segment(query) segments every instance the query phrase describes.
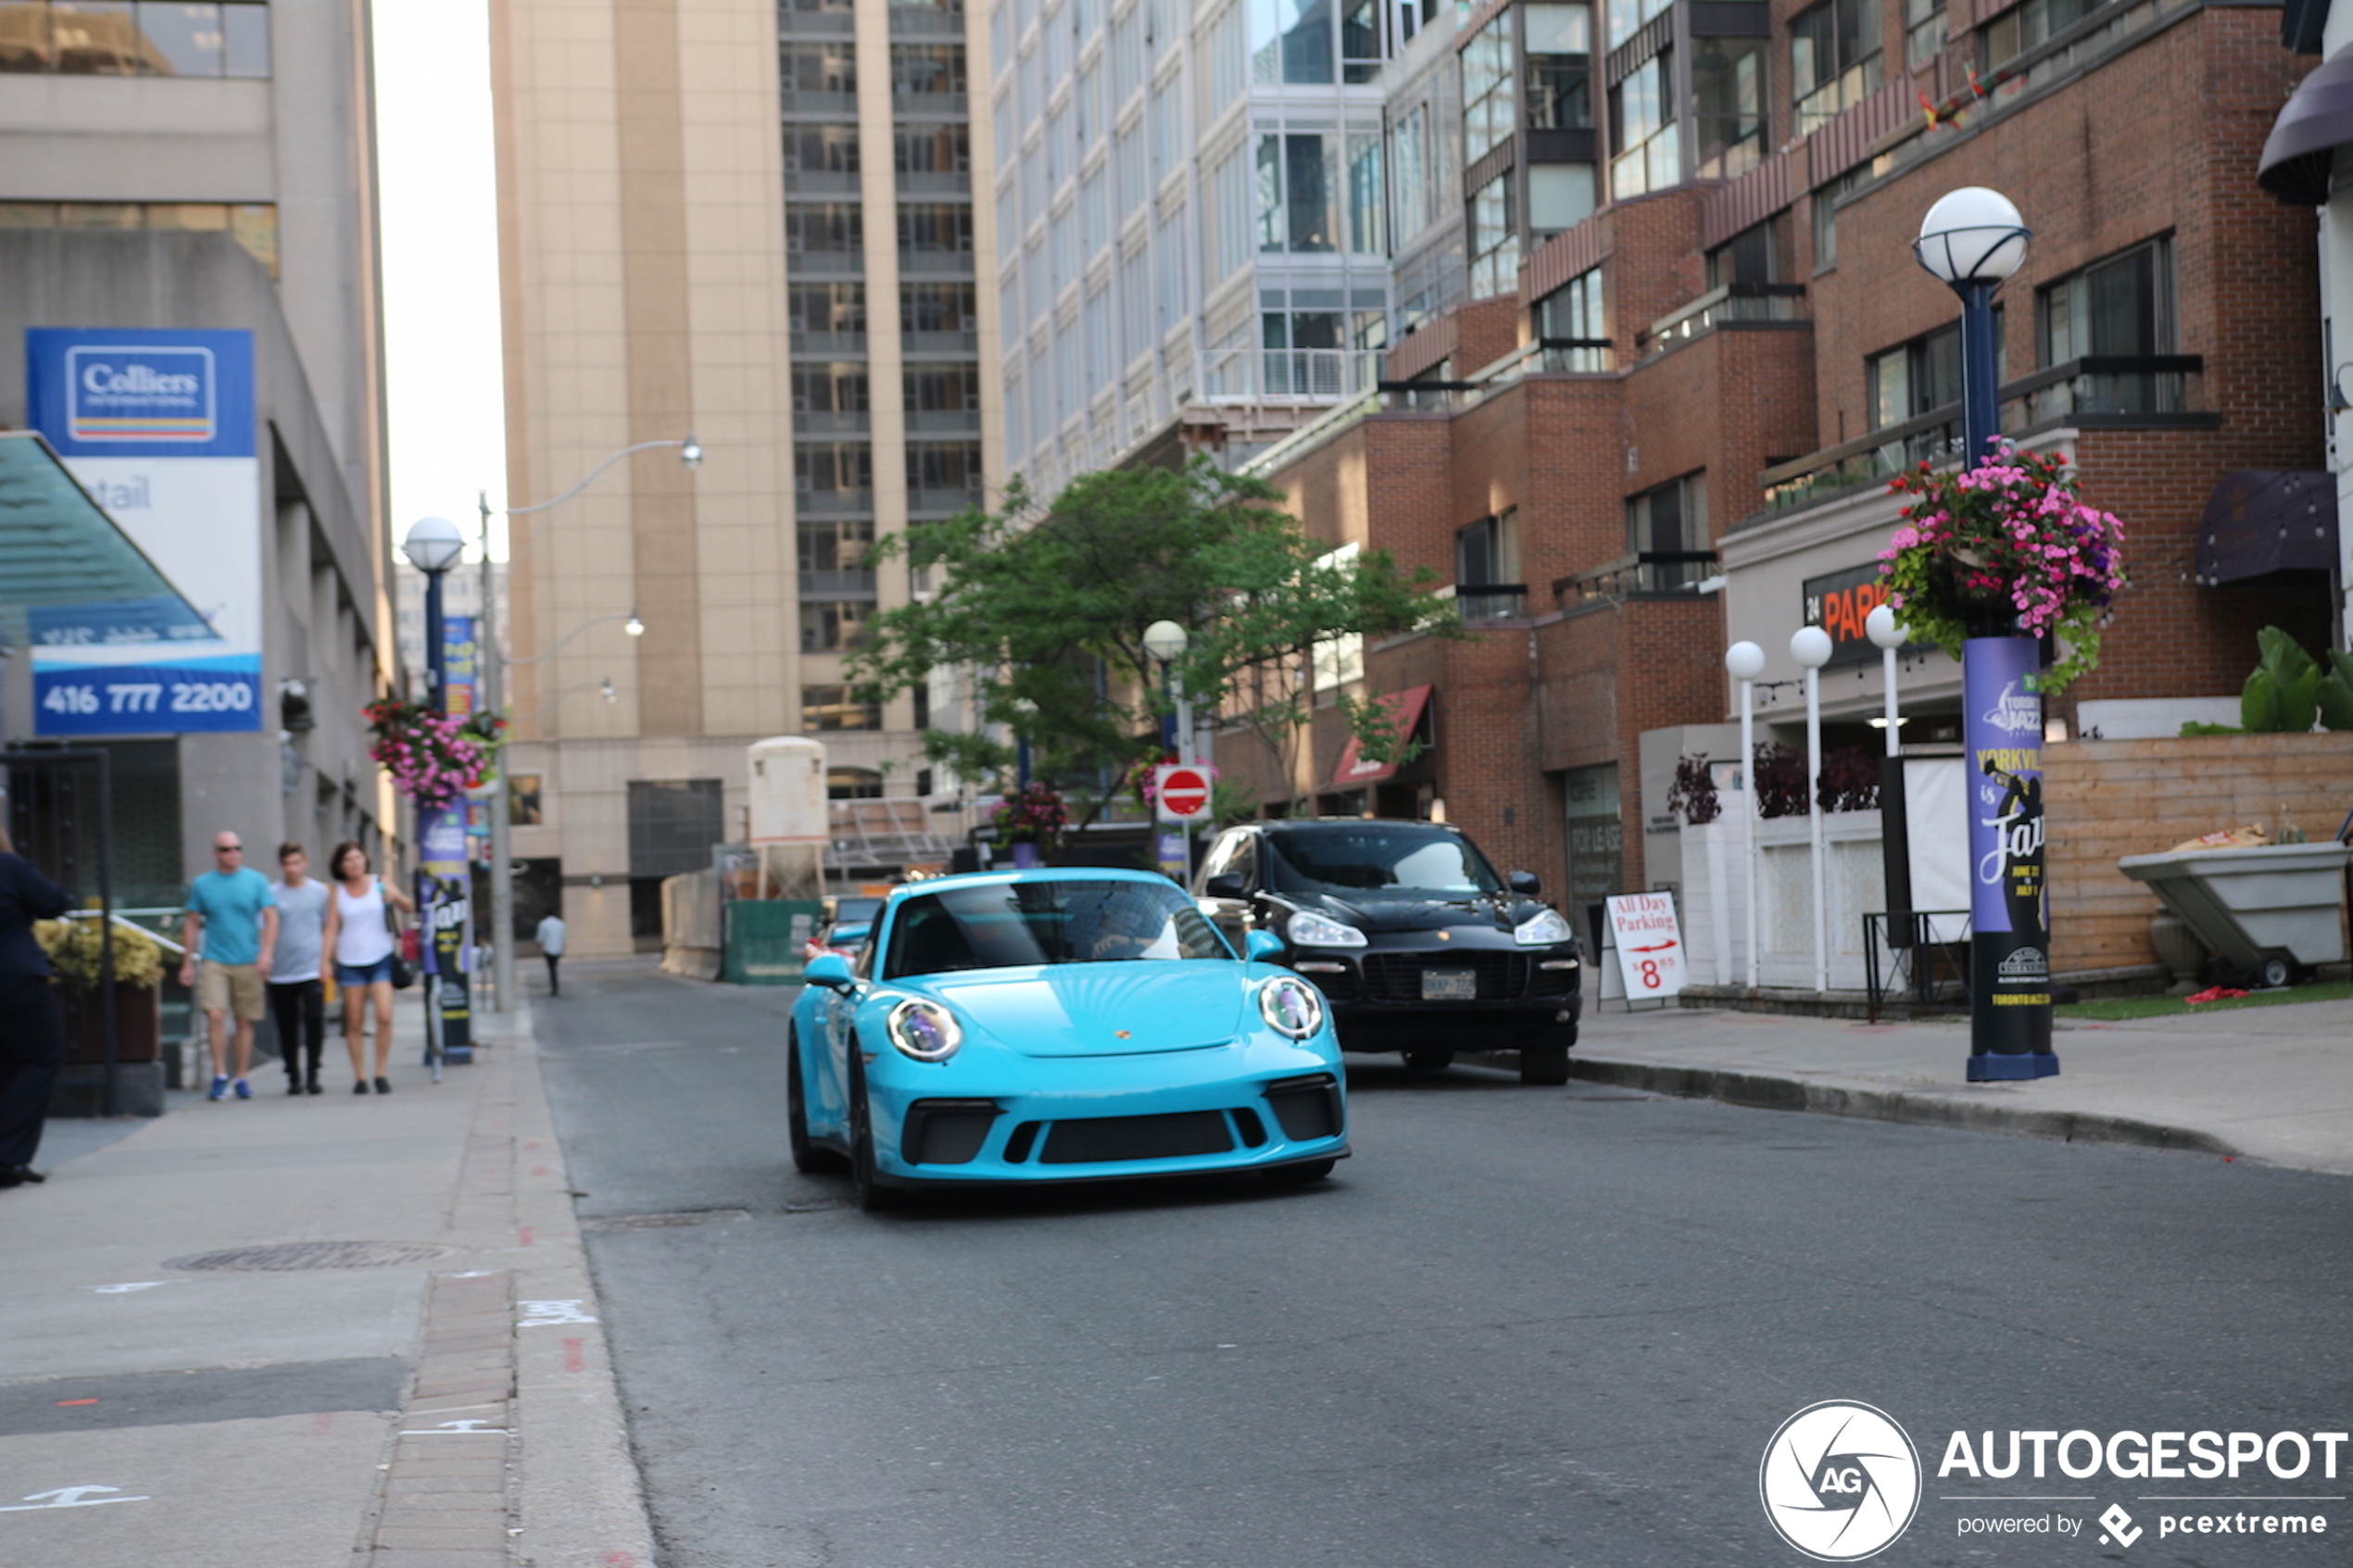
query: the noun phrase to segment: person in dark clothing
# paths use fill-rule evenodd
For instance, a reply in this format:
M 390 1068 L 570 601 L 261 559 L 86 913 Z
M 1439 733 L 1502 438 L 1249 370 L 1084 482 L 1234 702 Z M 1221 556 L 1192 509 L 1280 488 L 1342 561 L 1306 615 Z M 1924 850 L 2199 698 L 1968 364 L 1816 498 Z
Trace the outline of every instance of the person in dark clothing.
M 61 1021 L 50 977 L 51 964 L 32 934 L 33 922 L 62 917 L 70 904 L 67 894 L 15 852 L 4 828 L 0 830 L 0 1189 L 45 1180 L 31 1167 L 41 1139 L 47 1103 L 65 1054 Z

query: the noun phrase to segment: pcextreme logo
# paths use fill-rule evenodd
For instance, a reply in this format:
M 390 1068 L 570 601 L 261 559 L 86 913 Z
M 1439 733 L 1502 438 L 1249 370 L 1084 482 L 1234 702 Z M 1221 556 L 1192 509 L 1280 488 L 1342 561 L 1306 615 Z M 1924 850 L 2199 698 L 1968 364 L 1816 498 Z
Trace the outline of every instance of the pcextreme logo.
M 1768 1443 L 1759 1471 L 1760 1497 L 1768 1521 L 1786 1542 L 1803 1554 L 1821 1562 L 1852 1562 L 1871 1557 L 1895 1541 L 1912 1521 L 1920 1499 L 1922 1473 L 1917 1451 L 1902 1427 L 1883 1411 L 1861 1402 L 1830 1399 L 1806 1408 L 1786 1420 Z

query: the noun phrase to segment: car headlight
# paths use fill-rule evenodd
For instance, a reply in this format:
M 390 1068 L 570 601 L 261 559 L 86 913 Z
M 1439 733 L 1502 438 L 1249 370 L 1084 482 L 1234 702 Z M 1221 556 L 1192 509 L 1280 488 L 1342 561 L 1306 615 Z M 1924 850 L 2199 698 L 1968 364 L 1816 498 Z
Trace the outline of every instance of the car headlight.
M 1550 946 L 1574 940 L 1574 929 L 1561 914 L 1552 909 L 1545 909 L 1514 929 L 1515 944 L 1527 947 Z
M 887 1017 L 886 1030 L 893 1046 L 910 1059 L 933 1062 L 943 1060 L 956 1053 L 962 1043 L 962 1027 L 947 1009 L 922 998 L 910 998 L 894 1005 Z
M 1291 914 L 1286 927 L 1287 935 L 1293 945 L 1337 947 L 1363 947 L 1366 946 L 1366 938 L 1362 931 L 1333 919 L 1315 912 L 1303 910 Z
M 1282 977 L 1266 983 L 1258 991 L 1259 1009 L 1268 1026 L 1292 1039 L 1305 1039 L 1319 1032 L 1324 1021 L 1324 1006 L 1319 993 L 1309 983 Z

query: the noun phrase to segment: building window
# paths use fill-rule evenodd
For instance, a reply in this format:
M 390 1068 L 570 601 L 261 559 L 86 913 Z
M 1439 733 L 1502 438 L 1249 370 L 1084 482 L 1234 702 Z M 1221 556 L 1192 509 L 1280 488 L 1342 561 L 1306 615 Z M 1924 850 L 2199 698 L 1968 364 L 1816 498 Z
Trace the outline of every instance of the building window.
M 971 171 L 969 127 L 962 124 L 919 124 L 898 127 L 893 133 L 894 169 L 897 173 L 968 177 Z
M 1637 558 L 1639 587 L 1650 591 L 1668 591 L 1696 583 L 1707 574 L 1708 545 L 1705 473 L 1696 471 L 1626 500 L 1628 550 Z
M 1811 132 L 1877 89 L 1881 80 L 1880 11 L 1877 0 L 1824 0 L 1792 20 L 1793 89 L 1800 135 Z
M 870 408 L 868 370 L 864 362 L 836 362 L 832 363 L 795 363 L 790 373 L 791 393 L 795 413 L 864 414 Z
M 827 797 L 833 800 L 880 799 L 884 795 L 884 775 L 876 770 L 849 767 L 831 768 L 827 774 Z M 878 723 L 870 727 L 880 728 Z
M 1755 166 L 1761 158 L 1767 69 L 1767 40 L 1755 38 L 1706 38 L 1696 42 L 1692 64 L 1692 84 L 1696 178 L 1730 179 Z
M 891 90 L 893 96 L 943 100 L 960 97 L 966 93 L 965 53 L 962 44 L 893 44 L 890 47 Z
M 1474 163 L 1491 149 L 1510 140 L 1516 128 L 1516 76 L 1512 35 L 1513 17 L 1508 10 L 1497 14 L 1461 49 L 1466 168 Z
M 857 254 L 862 250 L 862 229 L 860 207 L 852 203 L 786 203 L 786 234 L 788 253 Z
M 193 203 L 103 203 L 33 201 L 0 201 L 0 229 L 140 229 L 178 232 L 224 232 L 275 277 L 279 270 L 278 219 L 274 205 Z M 6 12 L 0 10 L 0 48 L 6 48 Z
M 1249 37 L 1252 81 L 1265 83 L 1328 84 L 1334 82 L 1335 49 L 1333 13 L 1335 0 L 1241 0 L 1249 8 Z
M 1426 105 L 1417 105 L 1395 119 L 1390 133 L 1390 166 L 1393 171 L 1398 238 L 1401 245 L 1410 242 L 1440 216 L 1440 194 L 1435 186 L 1428 144 L 1429 113 Z
M 976 285 L 971 282 L 910 282 L 900 284 L 900 319 L 903 334 L 968 334 L 976 331 Z
M 807 733 L 881 729 L 882 714 L 880 705 L 855 701 L 852 688 L 847 684 L 823 684 L 801 686 L 802 732 Z
M 1520 244 L 1516 225 L 1513 170 L 1507 169 L 1472 194 L 1467 208 L 1467 244 L 1471 255 L 1468 294 L 1473 299 L 1510 293 L 1517 287 Z
M 1327 254 L 1341 249 L 1340 136 L 1322 133 L 1263 134 L 1258 136 L 1256 156 L 1257 235 L 1259 250 Z
M 1341 0 L 1340 45 L 1343 82 L 1355 85 L 1374 82 L 1384 57 L 1382 20 L 1383 0 Z
M 1595 167 L 1581 163 L 1532 164 L 1528 170 L 1529 233 L 1540 239 L 1574 227 L 1593 212 L 1597 202 Z
M 1335 693 L 1341 687 L 1365 679 L 1365 640 L 1362 633 L 1349 633 L 1316 642 L 1312 650 L 1312 688 L 1315 693 Z M 1319 571 L 1353 575 L 1361 551 L 1358 544 L 1351 542 L 1323 555 L 1314 563 Z
M 0 5 L 0 71 L 94 75 L 262 79 L 271 74 L 268 5 L 245 0 L 193 3 L 189 0 L 102 0 L 51 6 L 44 0 Z
M 953 495 L 932 503 L 960 506 L 979 494 L 983 477 L 981 449 L 977 442 L 910 442 L 905 449 L 906 475 L 911 507 L 925 507 L 926 492 L 938 498 L 945 492 Z
M 1930 63 L 1944 49 L 1948 38 L 1945 0 L 1906 0 L 1906 61 L 1909 68 L 1918 69 Z M 1998 19 L 1993 25 L 2001 25 Z
M 856 92 L 855 50 L 850 41 L 796 40 L 786 43 L 780 53 L 781 85 L 786 107 L 855 107 L 854 103 L 831 101 L 852 99 Z
M 1606 372 L 1611 367 L 1611 352 L 1604 320 L 1602 269 L 1595 267 L 1539 301 L 1538 319 L 1541 337 L 1546 345 L 1545 370 L 1589 373 Z
M 1818 182 L 1812 190 L 1810 202 L 1815 270 L 1818 272 L 1833 267 L 1837 262 L 1836 204 L 1843 197 L 1862 188 L 1871 177 L 1867 166 L 1853 169 Z
M 796 489 L 802 492 L 843 493 L 870 491 L 873 485 L 872 451 L 870 444 L 864 442 L 798 443 L 795 447 Z
M 1593 125 L 1591 88 L 1591 12 L 1588 5 L 1529 4 L 1522 6 L 1528 59 L 1528 124 L 1531 129 L 1584 130 Z
M 1620 200 L 1669 187 L 1680 180 L 1680 148 L 1678 128 L 1673 117 L 1671 51 L 1663 50 L 1630 71 L 1609 94 L 1612 144 L 1611 180 L 1613 195 Z
M 1598 907 L 1604 898 L 1619 893 L 1623 872 L 1623 842 L 1617 763 L 1612 762 L 1567 771 L 1563 775 L 1567 862 L 1567 901 L 1590 936 L 1589 913 L 1598 919 Z
M 1952 324 L 1866 359 L 1867 394 L 1873 430 L 1899 424 L 1962 400 L 1962 372 L 1958 325 Z
M 1645 24 L 1668 11 L 1670 0 L 1623 0 L 1623 3 L 1607 5 L 1604 9 L 1607 25 L 1607 47 L 1613 51 L 1630 39 Z
M 799 603 L 802 653 L 849 651 L 863 645 L 867 624 L 876 607 L 872 599 L 842 600 L 821 600 L 803 599 Z
M 1352 134 L 1347 137 L 1348 165 L 1349 247 L 1358 254 L 1379 256 L 1387 255 L 1382 146 L 1382 138 L 1377 134 Z
M 2036 298 L 2040 358 L 2045 368 L 2091 356 L 2141 358 L 2176 353 L 2173 259 L 2170 238 L 2161 238 L 2116 255 L 2039 290 Z M 2181 372 L 2152 370 L 2100 373 L 2081 378 L 2074 406 L 2077 411 L 2126 412 L 2172 412 L 2184 408 Z
M 625 786 L 631 878 L 665 877 L 709 867 L 712 847 L 724 838 L 724 783 L 717 778 L 670 781 L 630 780 Z
M 903 407 L 908 413 L 977 414 L 980 407 L 980 375 L 976 364 L 908 364 L 902 375 Z
M 801 521 L 797 523 L 798 566 L 803 591 L 846 592 L 862 589 L 870 597 L 875 583 L 871 561 L 876 529 L 872 519 L 832 521 Z
M 1494 620 L 1520 615 L 1524 599 L 1515 508 L 1486 518 L 1455 532 L 1455 573 L 1458 603 L 1465 621 Z
M 1735 235 L 1730 241 L 1707 254 L 1709 289 L 1733 284 L 1763 284 L 1780 281 L 1782 272 L 1776 220 L 1768 220 Z
M 964 203 L 901 203 L 897 209 L 898 248 L 903 253 L 951 254 L 971 252 L 973 248 L 972 207 Z
M 1979 25 L 1981 69 L 1990 71 L 2044 43 L 2100 7 L 2107 0 L 2028 0 L 2023 4 Z
M 792 334 L 862 334 L 866 329 L 863 283 L 852 282 L 793 282 L 788 285 L 788 321 Z
M 860 170 L 856 126 L 789 123 L 786 124 L 784 167 L 787 175 L 822 173 L 854 175 Z

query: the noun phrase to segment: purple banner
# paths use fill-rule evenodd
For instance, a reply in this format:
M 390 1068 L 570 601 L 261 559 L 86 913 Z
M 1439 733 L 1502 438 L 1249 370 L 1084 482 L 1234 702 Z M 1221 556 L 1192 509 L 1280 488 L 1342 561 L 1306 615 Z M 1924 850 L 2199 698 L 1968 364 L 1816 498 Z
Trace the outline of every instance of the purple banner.
M 1963 650 L 1964 738 L 1968 754 L 1969 847 L 1972 868 L 1972 1051 L 1968 1076 L 1974 1082 L 2053 1075 L 2059 1068 L 2050 1047 L 2050 975 L 2045 894 L 2043 780 L 2044 710 L 2039 645 L 2031 637 L 1969 638 Z

